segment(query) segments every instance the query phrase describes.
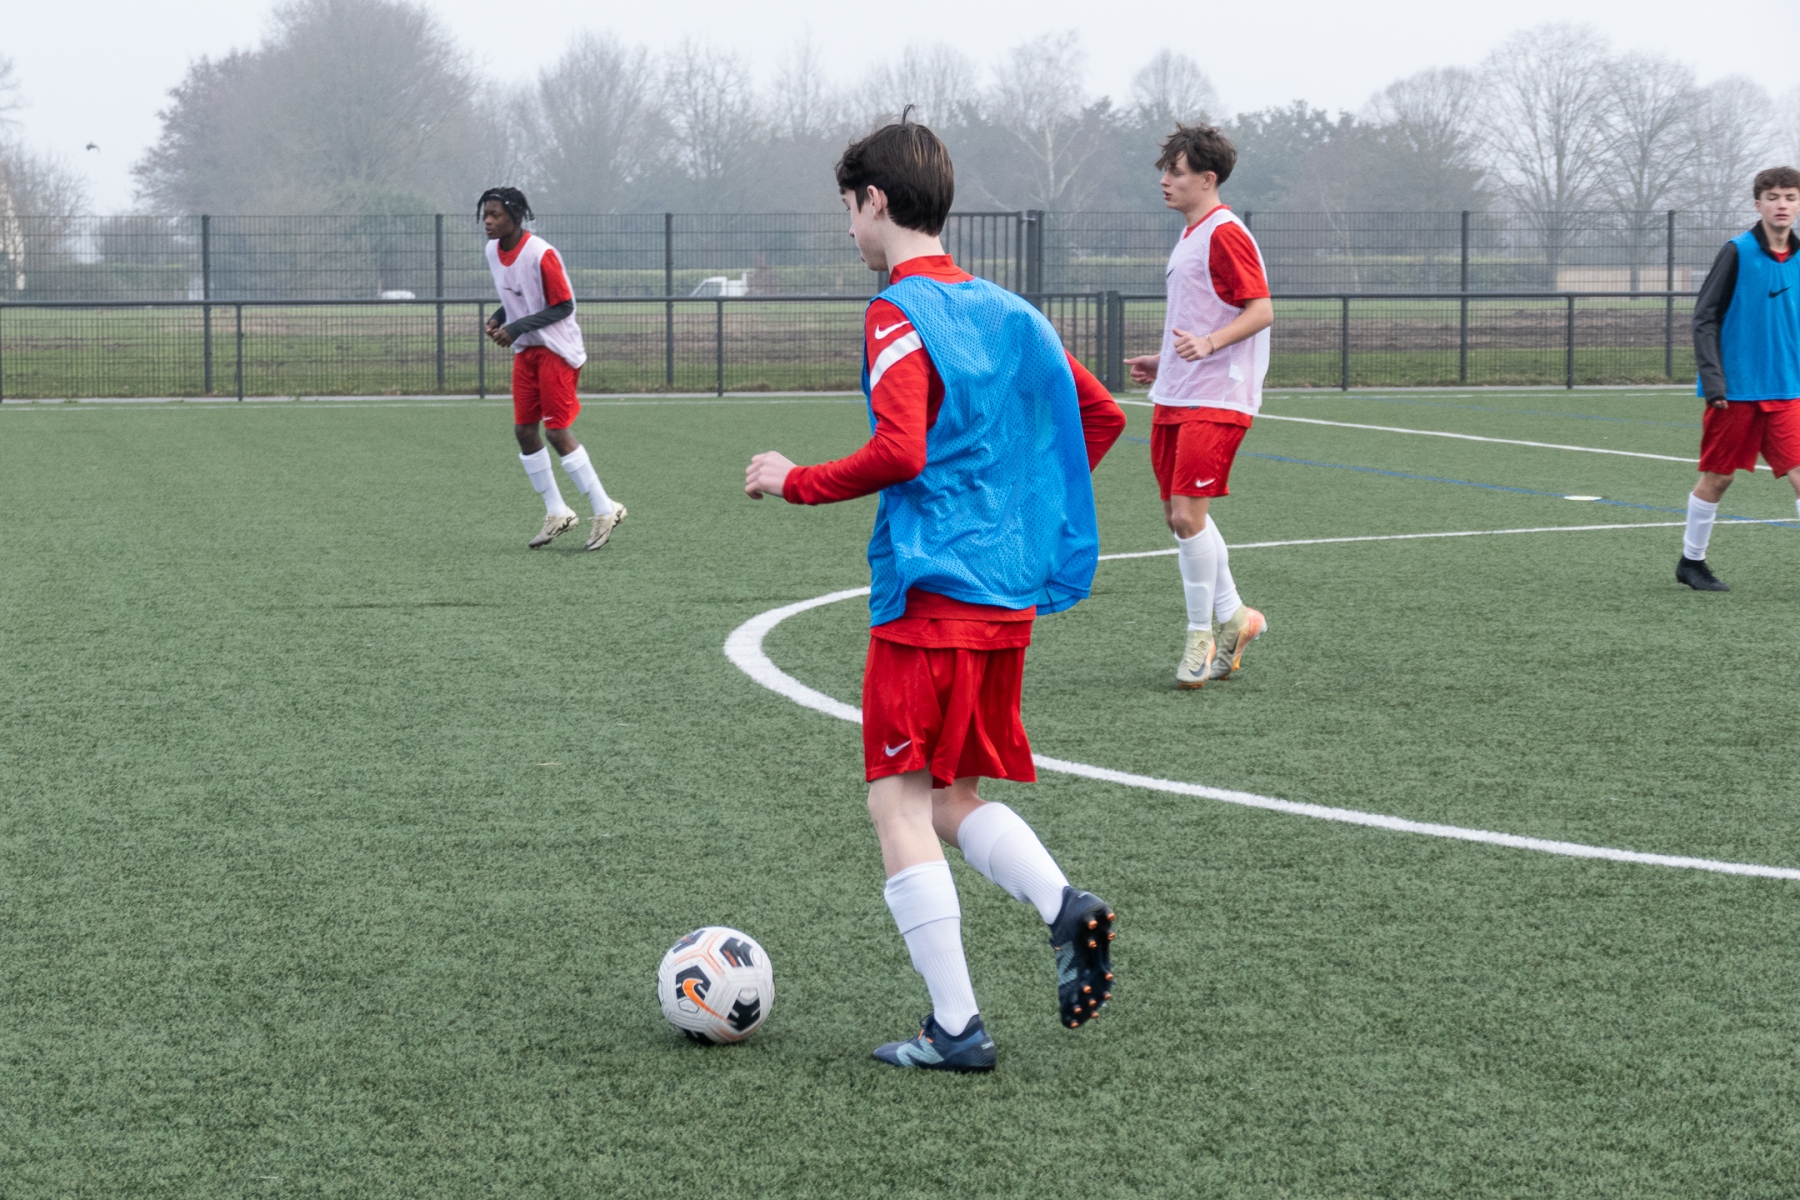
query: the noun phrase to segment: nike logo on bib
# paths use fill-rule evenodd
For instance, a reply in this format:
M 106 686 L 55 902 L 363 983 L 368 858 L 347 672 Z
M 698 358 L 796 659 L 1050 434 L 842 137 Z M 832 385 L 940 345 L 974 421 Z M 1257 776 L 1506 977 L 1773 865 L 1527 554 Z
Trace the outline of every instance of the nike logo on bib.
M 889 747 L 884 743 L 883 747 L 885 755 L 890 758 L 895 756 L 912 743 L 910 738 L 895 746 Z
M 874 332 L 874 336 L 877 341 L 883 340 L 893 332 L 907 326 L 911 322 L 902 322 L 885 328 L 877 326 Z
M 1768 293 L 1769 298 L 1774 298 L 1778 296 L 1791 288 L 1792 284 L 1777 290 L 1773 290 Z

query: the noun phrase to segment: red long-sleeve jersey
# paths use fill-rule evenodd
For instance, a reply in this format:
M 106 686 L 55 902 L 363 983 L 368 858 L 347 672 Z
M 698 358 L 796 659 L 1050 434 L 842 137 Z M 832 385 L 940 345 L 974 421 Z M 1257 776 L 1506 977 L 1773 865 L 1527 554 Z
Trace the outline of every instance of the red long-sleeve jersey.
M 870 401 L 877 426 L 867 444 L 841 460 L 791 469 L 783 483 L 783 497 L 793 504 L 818 504 L 853 499 L 917 477 L 926 465 L 927 439 L 944 397 L 944 385 L 921 340 L 900 308 L 879 298 L 870 305 L 865 320 L 865 346 L 870 378 Z M 1028 644 L 1033 609 L 1015 611 L 967 603 L 915 589 L 909 592 L 906 615 L 873 631 L 877 636 L 914 645 L 991 649 Z M 1090 470 L 1097 465 L 1123 432 L 1127 419 L 1102 384 L 1071 356 L 1069 362 L 1075 381 Z M 890 283 L 915 274 L 953 284 L 974 278 L 956 267 L 950 255 L 916 257 L 893 268 Z

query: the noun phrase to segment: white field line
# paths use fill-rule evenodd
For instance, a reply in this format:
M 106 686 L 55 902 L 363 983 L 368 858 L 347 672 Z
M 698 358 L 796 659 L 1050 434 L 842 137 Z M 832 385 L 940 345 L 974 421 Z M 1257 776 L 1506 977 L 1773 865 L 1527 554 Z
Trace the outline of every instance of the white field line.
M 1521 528 L 1475 531 L 1462 531 L 1338 537 L 1228 544 L 1227 548 L 1232 551 L 1265 548 L 1346 543 L 1449 538 L 1561 532 L 1677 527 L 1685 525 L 1685 521 L 1667 521 Z M 1099 556 L 1099 562 L 1176 555 L 1176 547 L 1159 550 L 1108 554 Z
M 1746 876 L 1800 880 L 1800 869 L 1641 852 L 1418 821 L 1382 814 L 1290 801 L 1256 794 L 1146 776 L 1034 754 L 1034 764 L 1043 770 L 1124 786 L 1192 797 L 1319 820 L 1564 856 Z M 760 613 L 731 632 L 724 645 L 725 656 L 755 682 L 806 707 L 844 721 L 862 723 L 861 710 L 809 687 L 778 668 L 762 648 L 768 633 L 787 618 L 817 607 L 867 595 L 868 587 L 837 591 Z
M 1259 413 L 1255 419 L 1261 421 L 1279 421 L 1371 431 L 1436 437 L 1459 440 L 1639 458 L 1696 465 L 1698 460 L 1684 457 L 1596 447 L 1464 434 L 1455 432 L 1396 427 Z M 1126 400 L 1119 403 L 1155 407 L 1151 402 Z M 1755 470 L 1770 470 L 1766 465 L 1758 464 Z

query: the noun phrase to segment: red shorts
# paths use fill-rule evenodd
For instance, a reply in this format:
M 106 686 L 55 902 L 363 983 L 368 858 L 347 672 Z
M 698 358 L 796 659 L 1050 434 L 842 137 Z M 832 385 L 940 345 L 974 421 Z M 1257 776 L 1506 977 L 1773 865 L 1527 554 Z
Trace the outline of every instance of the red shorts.
M 866 780 L 929 769 L 934 787 L 947 787 L 958 777 L 981 776 L 1028 782 L 1037 778 L 1020 712 L 1025 647 L 990 650 L 914 647 L 871 636 L 862 690 Z
M 514 355 L 512 387 L 516 425 L 535 425 L 541 420 L 548 429 L 564 429 L 572 425 L 580 411 L 577 391 L 580 369 L 571 366 L 555 352 L 544 346 L 529 346 Z
M 1784 476 L 1800 464 L 1800 400 L 1780 401 L 1734 401 L 1722 410 L 1707 406 L 1703 416 L 1703 430 L 1699 470 L 1724 475 L 1754 470 L 1759 451 L 1777 477 Z
M 1199 417 L 1173 422 L 1152 424 L 1150 458 L 1164 501 L 1172 496 L 1213 497 L 1229 495 L 1228 480 L 1235 455 L 1248 429 L 1248 425 Z

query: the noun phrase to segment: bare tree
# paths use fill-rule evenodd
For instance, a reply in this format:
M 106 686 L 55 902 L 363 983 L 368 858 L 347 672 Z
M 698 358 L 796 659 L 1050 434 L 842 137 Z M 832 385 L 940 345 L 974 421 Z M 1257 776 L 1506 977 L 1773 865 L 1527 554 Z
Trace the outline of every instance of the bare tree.
M 1135 113 L 1141 123 L 1171 132 L 1176 122 L 1189 123 L 1202 122 L 1221 116 L 1223 107 L 1216 89 L 1197 62 L 1187 55 L 1164 48 L 1133 76 L 1131 91 Z
M 16 74 L 14 61 L 9 57 L 0 55 L 0 129 L 5 129 L 17 124 L 17 118 L 10 115 L 24 106 L 23 96 Z
M 1084 164 L 1100 149 L 1107 134 L 1108 101 L 1088 105 L 1082 85 L 1086 58 L 1074 31 L 1041 36 L 1012 49 L 998 68 L 988 107 L 991 121 L 1011 137 L 1023 154 L 1026 170 L 1024 195 L 1033 206 L 1049 209 L 1079 206 L 1080 194 L 1074 187 Z
M 1692 71 L 1681 63 L 1659 56 L 1631 52 L 1606 64 L 1602 122 L 1604 159 L 1599 188 L 1611 203 L 1628 256 L 1631 290 L 1637 291 L 1649 246 L 1666 238 L 1663 212 L 1679 191 L 1682 167 L 1689 151 L 1696 88 Z
M 34 154 L 19 142 L 0 143 L 0 258 L 6 262 L 6 275 L 0 280 L 14 292 L 25 292 L 32 273 L 56 262 L 68 261 L 73 255 L 72 241 L 77 233 L 78 215 L 87 209 L 86 185 L 78 174 L 57 159 Z
M 1479 167 L 1480 146 L 1479 125 L 1481 94 L 1479 78 L 1472 72 L 1461 68 L 1431 68 L 1396 81 L 1371 97 L 1366 109 L 1366 120 L 1415 153 L 1453 168 L 1471 169 Z
M 838 131 L 843 119 L 844 99 L 826 75 L 821 54 L 809 33 L 793 44 L 777 69 L 771 96 L 775 135 L 796 141 L 826 136 Z
M 635 187 L 665 145 L 665 121 L 656 101 L 660 81 L 646 49 L 627 47 L 615 38 L 588 33 L 578 36 L 555 65 L 541 73 L 536 87 L 539 173 L 547 205 L 564 212 L 613 212 L 628 206 Z
M 1605 130 L 1601 119 L 1606 87 L 1606 45 L 1599 35 L 1586 26 L 1546 24 L 1514 35 L 1488 57 L 1482 70 L 1487 102 L 1484 118 L 1485 141 L 1509 198 L 1535 221 L 1543 242 L 1550 279 L 1554 285 L 1556 267 L 1574 236 L 1574 216 L 1594 200 L 1604 159 Z
M 147 199 L 184 211 L 279 211 L 323 207 L 388 208 L 405 196 L 417 208 L 463 193 L 470 185 L 475 76 L 440 23 L 423 6 L 403 0 L 297 0 L 276 10 L 273 28 L 261 48 L 195 63 L 171 96 L 160 140 L 133 169 Z
M 682 166 L 690 182 L 700 187 L 695 203 L 712 204 L 730 203 L 727 193 L 732 173 L 754 150 L 754 144 L 763 131 L 764 123 L 748 68 L 739 56 L 687 39 L 665 57 L 663 85 L 667 115 L 673 128 L 673 156 Z
M 941 43 L 928 46 L 908 45 L 896 62 L 882 64 L 871 71 L 851 102 L 852 120 L 864 129 L 897 118 L 909 104 L 915 106 L 913 120 L 940 129 L 959 121 L 978 96 L 974 63 L 953 48 Z
M 1776 144 L 1774 104 L 1764 89 L 1744 76 L 1727 76 L 1699 91 L 1684 189 L 1688 206 L 1715 214 L 1727 224 L 1750 214 L 1752 181 L 1756 172 L 1768 165 Z
M 1800 167 L 1800 85 L 1782 94 L 1776 101 L 1777 123 L 1782 133 L 1776 147 L 1776 155 L 1787 165 Z

